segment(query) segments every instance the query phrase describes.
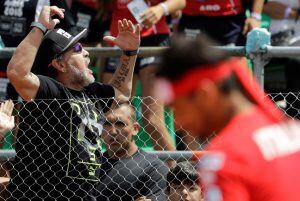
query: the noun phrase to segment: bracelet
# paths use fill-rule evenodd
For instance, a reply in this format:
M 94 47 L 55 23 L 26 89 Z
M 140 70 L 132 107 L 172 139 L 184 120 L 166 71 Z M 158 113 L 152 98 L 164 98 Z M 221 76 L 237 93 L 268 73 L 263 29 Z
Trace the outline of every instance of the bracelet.
M 164 12 L 164 15 L 167 16 L 169 15 L 169 10 L 168 6 L 164 3 L 160 3 L 159 5 L 163 8 Z
M 134 56 L 138 54 L 139 53 L 139 49 L 135 50 L 125 51 L 124 49 L 123 53 L 124 55 L 129 56 Z
M 254 12 L 251 13 L 251 18 L 253 18 L 259 21 L 261 21 L 262 17 L 261 14 Z
M 292 11 L 292 8 L 290 7 L 286 7 L 284 14 L 284 19 L 288 19 Z
M 171 24 L 176 24 L 174 25 L 179 24 L 180 20 L 179 18 L 174 18 L 171 20 Z
M 35 27 L 41 30 L 43 33 L 44 35 L 46 33 L 47 29 L 45 26 L 38 22 L 32 22 L 30 26 L 31 27 Z

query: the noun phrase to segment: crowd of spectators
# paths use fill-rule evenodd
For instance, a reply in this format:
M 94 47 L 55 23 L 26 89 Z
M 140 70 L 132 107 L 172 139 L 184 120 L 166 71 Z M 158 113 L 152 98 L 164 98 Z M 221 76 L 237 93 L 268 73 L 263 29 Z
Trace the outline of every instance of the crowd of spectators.
M 161 61 L 160 57 L 136 58 L 139 46 L 169 46 L 172 35 L 180 33 L 189 39 L 206 34 L 223 46 L 245 45 L 247 33 L 254 28 L 260 27 L 263 12 L 271 17 L 271 29 L 273 45 L 298 45 L 298 29 L 299 1 L 261 0 L 226 0 L 222 1 L 212 0 L 201 1 L 195 0 L 33 0 L 3 0 L 0 5 L 0 39 L 5 47 L 19 47 L 12 58 L 0 59 L 0 100 L 19 100 L 27 102 L 15 107 L 19 115 L 14 123 L 12 101 L 6 101 L 0 105 L 0 135 L 3 140 L 6 132 L 19 125 L 14 134 L 18 139 L 13 143 L 16 153 L 13 169 L 10 173 L 11 180 L 8 190 L 12 199 L 45 198 L 79 198 L 103 200 L 107 199 L 136 200 L 176 200 L 180 197 L 193 200 L 202 200 L 201 189 L 197 184 L 200 177 L 190 163 L 179 163 L 168 172 L 168 167 L 161 161 L 136 146 L 134 139 L 140 127 L 136 121 L 135 110 L 127 102 L 134 94 L 139 79 L 142 89 L 143 104 L 141 109 L 144 130 L 150 135 L 154 150 L 176 150 L 176 143 L 172 140 L 164 121 L 164 104 L 154 97 L 154 89 L 158 65 Z M 96 59 L 90 61 L 89 54 L 83 47 L 100 47 L 102 46 L 118 47 L 124 51 L 124 55 L 119 58 L 110 57 L 99 65 Z M 299 66 L 299 60 L 282 61 L 285 66 L 287 88 L 294 92 L 298 91 L 300 85 L 295 76 L 300 71 L 290 66 Z M 198 142 L 183 129 L 180 136 L 183 140 L 184 149 L 198 149 Z M 101 69 L 101 74 L 96 83 L 91 70 L 86 67 L 90 64 Z M 292 116 L 299 116 L 299 101 L 296 100 L 292 111 L 287 112 Z M 100 135 L 106 149 L 105 153 L 101 152 Z M 69 157 L 61 158 L 66 152 Z M 50 31 L 46 34 L 44 27 Z

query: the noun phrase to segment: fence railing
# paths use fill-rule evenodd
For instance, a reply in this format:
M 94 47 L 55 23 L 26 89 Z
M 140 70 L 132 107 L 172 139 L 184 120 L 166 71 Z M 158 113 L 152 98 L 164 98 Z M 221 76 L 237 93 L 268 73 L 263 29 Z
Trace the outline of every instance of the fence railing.
M 202 151 L 180 151 L 176 150 L 178 151 L 147 151 L 149 154 L 154 156 L 164 161 L 169 160 L 173 160 L 179 162 L 179 161 L 192 160 L 196 160 L 203 155 L 204 152 Z M 14 160 L 16 154 L 15 150 L 1 150 L 0 153 L 0 161 L 13 160 Z
M 262 87 L 264 83 L 264 67 L 268 62 L 269 59 L 275 57 L 279 58 L 282 57 L 290 58 L 291 57 L 300 57 L 300 47 L 291 47 L 267 46 L 263 49 L 252 52 L 248 55 L 244 46 L 226 47 L 228 46 L 219 46 L 215 48 L 223 49 L 228 55 L 233 56 L 237 56 L 241 57 L 243 56 L 247 57 L 253 61 L 253 66 L 254 74 L 256 78 L 259 82 Z M 118 57 L 123 53 L 120 49 L 108 47 L 97 48 L 91 47 L 86 47 L 87 51 L 89 51 L 91 57 Z M 163 50 L 168 47 L 141 47 L 138 57 L 143 57 L 156 56 L 160 55 Z M 0 58 L 6 58 L 11 56 L 15 50 L 15 48 L 3 48 L 0 52 Z
M 49 198 L 65 199 L 74 196 L 79 196 L 83 194 L 91 195 L 95 192 L 87 192 L 91 183 L 96 181 L 92 173 L 96 174 L 94 164 L 91 164 L 95 151 L 88 156 L 88 162 L 84 164 L 83 161 L 76 161 L 76 165 L 71 159 L 67 163 L 67 178 L 63 171 L 66 166 L 59 163 L 65 164 L 63 155 L 69 147 L 63 146 L 56 146 L 52 143 L 48 143 L 44 144 L 44 138 L 51 142 L 61 142 L 61 140 L 42 132 L 42 136 L 35 136 L 36 143 L 28 137 L 23 134 L 21 141 L 26 143 L 18 149 L 22 152 L 17 158 L 15 150 L 0 150 L 0 155 L 1 167 L 5 166 L 6 162 L 14 161 L 17 168 L 13 166 L 14 180 L 9 187 L 10 195 L 13 199 L 30 198 L 34 199 Z M 263 88 L 264 72 L 264 66 L 270 57 L 295 57 L 300 56 L 300 47 L 277 47 L 267 46 L 266 48 L 250 54 L 246 54 L 245 47 L 215 47 L 222 49 L 232 56 L 245 56 L 253 61 L 254 73 Z M 173 160 L 177 161 L 194 160 L 202 155 L 203 151 L 152 151 L 146 151 L 154 158 L 158 158 L 162 160 Z M 87 48 L 91 57 L 116 57 L 121 55 L 122 51 L 115 48 Z M 141 47 L 139 57 L 158 56 L 166 48 L 156 47 Z M 102 195 L 109 196 L 120 196 L 117 191 L 113 192 L 106 192 L 111 186 L 102 186 L 100 181 L 96 186 L 96 195 L 101 197 Z M 162 174 L 166 175 L 166 172 L 153 164 L 151 164 L 153 159 L 148 156 L 150 161 L 144 160 L 144 162 L 148 162 L 153 166 L 150 172 L 146 172 L 147 163 L 142 171 L 147 176 L 152 175 L 153 171 L 158 175 Z M 66 142 L 70 143 L 78 153 L 75 157 L 72 149 L 67 154 L 76 158 L 74 159 L 87 157 L 81 154 L 81 149 L 67 140 L 63 139 Z M 0 58 L 6 58 L 11 56 L 15 50 L 14 48 L 5 48 L 0 51 Z M 79 180 L 73 181 L 77 178 L 71 175 L 82 176 L 81 173 L 86 174 L 84 176 L 90 179 L 85 185 L 81 184 Z M 39 125 L 41 130 L 54 126 L 45 120 L 40 120 L 43 124 Z M 109 171 L 99 175 L 96 182 L 105 175 L 112 178 L 116 175 Z M 127 162 L 122 161 L 121 165 L 125 165 L 122 170 L 128 171 L 131 174 L 136 172 L 127 167 Z M 76 142 L 84 144 L 85 142 L 79 132 L 74 137 L 79 137 Z M 83 167 L 87 166 L 89 170 L 78 173 L 73 171 Z M 56 119 L 51 119 L 59 124 L 57 128 L 63 129 L 65 125 Z M 284 94 L 276 95 L 270 95 L 274 99 L 279 96 L 285 98 L 291 94 Z M 44 116 L 32 115 L 28 112 L 28 118 L 44 118 Z M 153 186 L 159 186 L 159 180 L 152 180 Z M 43 111 L 48 108 L 42 102 L 40 110 Z M 297 106 L 290 105 L 290 109 L 298 109 Z M 142 184 L 151 186 L 146 180 Z M 50 185 L 58 185 L 57 190 Z M 122 182 L 119 182 L 120 185 L 118 189 L 122 189 Z M 122 195 L 127 195 L 129 192 L 121 192 Z M 113 181 L 106 185 L 114 184 L 117 182 Z M 3 191 L 0 188 L 0 200 Z M 293 96 L 298 100 L 298 94 Z M 47 164 L 51 164 L 51 168 L 47 167 Z M 19 172 L 14 172 L 14 169 L 18 169 Z M 150 187 L 146 186 L 148 190 L 152 190 Z M 63 192 L 62 198 L 59 193 Z M 30 192 L 24 195 L 23 192 Z M 22 151 L 26 146 L 26 151 Z M 139 162 L 135 166 L 139 167 Z M 160 187 L 161 192 L 164 187 Z M 53 190 L 47 192 L 49 188 Z M 126 171 L 123 176 L 127 175 Z M 31 129 L 29 126 L 25 128 Z M 69 169 L 69 166 L 74 168 Z

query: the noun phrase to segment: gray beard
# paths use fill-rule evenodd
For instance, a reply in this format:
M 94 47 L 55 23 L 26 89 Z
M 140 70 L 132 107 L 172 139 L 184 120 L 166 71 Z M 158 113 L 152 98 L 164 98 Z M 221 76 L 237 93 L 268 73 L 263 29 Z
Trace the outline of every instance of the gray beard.
M 93 78 L 88 75 L 87 76 L 87 71 L 84 71 L 84 73 L 80 72 L 75 66 L 71 65 L 69 66 L 71 67 L 73 73 L 72 73 L 73 75 L 70 79 L 71 84 L 75 85 L 79 85 L 84 87 L 87 86 L 95 81 L 95 78 Z

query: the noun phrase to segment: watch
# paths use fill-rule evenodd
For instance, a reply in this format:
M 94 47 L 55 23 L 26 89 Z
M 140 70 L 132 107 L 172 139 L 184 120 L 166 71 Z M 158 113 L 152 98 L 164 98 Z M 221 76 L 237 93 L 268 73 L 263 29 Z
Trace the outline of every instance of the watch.
M 124 55 L 129 56 L 134 56 L 138 54 L 139 53 L 139 49 L 135 50 L 129 51 L 125 51 L 124 49 L 123 53 Z
M 31 27 L 36 27 L 42 31 L 44 35 L 46 33 L 47 29 L 45 26 L 38 22 L 32 22 L 30 26 Z

